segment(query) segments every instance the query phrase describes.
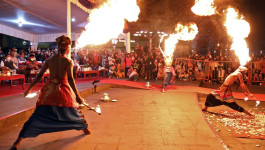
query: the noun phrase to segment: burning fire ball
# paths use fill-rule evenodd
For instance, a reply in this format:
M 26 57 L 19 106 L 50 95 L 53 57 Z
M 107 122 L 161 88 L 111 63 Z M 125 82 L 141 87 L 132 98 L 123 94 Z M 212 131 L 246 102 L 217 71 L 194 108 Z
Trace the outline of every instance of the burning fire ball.
M 151 86 L 150 82 L 146 82 L 146 83 L 145 87 L 150 88 Z

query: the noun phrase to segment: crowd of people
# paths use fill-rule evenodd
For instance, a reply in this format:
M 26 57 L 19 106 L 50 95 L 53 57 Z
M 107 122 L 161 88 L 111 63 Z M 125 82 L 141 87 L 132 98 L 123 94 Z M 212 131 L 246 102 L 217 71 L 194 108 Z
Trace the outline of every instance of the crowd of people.
M 151 51 L 148 43 L 144 46 L 137 44 L 134 49 L 133 52 L 129 53 L 124 52 L 117 49 L 109 51 L 105 50 L 95 50 L 91 49 L 79 50 L 76 53 L 72 51 L 71 57 L 75 65 L 74 71 L 87 67 L 92 70 L 103 69 L 109 70 L 105 77 L 114 78 L 127 78 L 130 80 L 136 81 L 140 79 L 153 80 L 164 80 L 164 70 L 165 64 L 163 55 L 159 48 L 153 48 Z M 210 50 L 205 56 L 192 50 L 192 53 L 186 57 L 179 58 L 177 55 L 174 55 L 172 65 L 175 70 L 176 76 L 175 80 L 190 81 L 199 80 L 207 81 L 211 83 L 216 82 L 222 82 L 231 73 L 239 67 L 239 63 L 232 51 L 229 52 L 224 55 L 217 55 L 216 53 L 212 54 Z M 0 50 L 0 54 L 1 66 L 9 68 L 11 70 L 16 70 L 17 73 L 24 73 L 26 77 L 26 82 L 31 70 L 38 70 L 48 57 L 52 56 L 57 53 L 55 49 L 50 50 L 50 49 L 43 50 L 39 49 L 35 51 L 23 50 L 17 51 L 14 47 L 5 54 Z M 248 64 L 249 72 L 244 76 L 244 80 L 251 80 L 253 85 L 263 85 L 265 80 L 265 56 L 261 56 L 257 57 L 253 55 L 250 62 Z

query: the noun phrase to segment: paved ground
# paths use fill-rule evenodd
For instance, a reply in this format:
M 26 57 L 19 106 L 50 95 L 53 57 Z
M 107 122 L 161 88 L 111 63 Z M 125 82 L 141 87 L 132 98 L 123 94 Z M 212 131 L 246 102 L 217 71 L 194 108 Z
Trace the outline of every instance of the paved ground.
M 92 106 L 100 104 L 102 111 L 102 115 L 100 116 L 93 112 L 88 110 L 84 111 L 86 117 L 92 132 L 92 135 L 83 135 L 81 131 L 69 131 L 39 135 L 37 138 L 29 138 L 24 140 L 20 148 L 22 150 L 45 150 L 49 149 L 66 150 L 110 150 L 114 149 L 125 150 L 177 150 L 181 149 L 188 150 L 209 150 L 216 149 L 214 150 L 224 149 L 219 140 L 213 133 L 207 124 L 197 104 L 197 95 L 193 93 L 173 91 L 169 91 L 165 93 L 150 90 L 128 89 L 120 89 L 117 88 L 106 91 L 112 99 L 116 99 L 119 101 L 106 103 L 99 101 L 103 93 L 94 94 L 86 98 L 87 102 Z M 0 149 L 6 150 L 16 138 L 22 126 L 22 124 L 7 131 L 0 132 Z

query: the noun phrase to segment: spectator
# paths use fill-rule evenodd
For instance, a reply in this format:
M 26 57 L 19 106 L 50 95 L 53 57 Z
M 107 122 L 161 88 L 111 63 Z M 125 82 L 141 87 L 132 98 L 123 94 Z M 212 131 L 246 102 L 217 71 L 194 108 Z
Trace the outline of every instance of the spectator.
M 39 63 L 40 62 L 36 61 L 35 55 L 31 54 L 28 61 L 27 60 L 26 64 L 25 79 L 27 84 L 28 82 L 28 80 L 30 76 L 31 71 L 34 70 L 38 70 L 39 68 Z
M 195 80 L 195 76 L 191 70 L 190 69 L 188 76 L 188 81 L 194 81 Z
M 11 61 L 14 62 L 15 65 L 18 65 L 17 54 L 17 50 L 14 48 L 13 48 L 10 54 L 11 56 Z
M 5 60 L 1 62 L 1 67 L 7 67 L 7 69 L 12 70 L 18 69 L 17 65 L 11 60 L 11 55 L 9 54 L 8 53 Z
M 0 62 L 4 59 L 5 55 L 2 50 L 0 46 Z
M 134 70 L 130 73 L 129 78 L 129 80 L 133 81 L 137 81 L 137 80 L 139 76 L 139 75 L 136 70 L 137 69 L 132 69 Z
M 109 70 L 109 78 L 116 78 L 117 77 L 116 66 L 115 65 L 111 65 L 110 69 Z
M 265 55 L 262 59 L 262 75 L 264 79 L 265 77 Z
M 35 56 L 36 60 L 36 61 L 41 62 L 43 61 L 42 58 L 41 50 L 39 48 Z
M 24 53 L 25 52 L 22 52 L 19 57 L 18 60 L 18 64 L 21 65 L 21 64 L 25 64 L 26 60 Z
M 120 64 L 118 64 L 117 71 L 116 76 L 117 74 L 117 78 L 125 78 L 125 74 L 123 69 L 122 69 Z
M 128 53 L 126 57 L 126 63 L 125 61 L 126 66 L 125 71 L 126 75 L 129 75 L 127 73 L 128 71 L 132 65 L 132 60 L 130 54 Z

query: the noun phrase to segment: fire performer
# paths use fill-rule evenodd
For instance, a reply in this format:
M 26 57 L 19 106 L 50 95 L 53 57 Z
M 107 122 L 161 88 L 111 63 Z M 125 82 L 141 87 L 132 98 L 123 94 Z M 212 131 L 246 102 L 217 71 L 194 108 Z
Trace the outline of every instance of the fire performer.
M 69 54 L 69 47 L 72 43 L 69 37 L 63 36 L 57 37 L 56 42 L 58 46 L 59 53 L 47 59 L 40 72 L 24 94 L 25 97 L 30 93 L 32 87 L 40 80 L 47 69 L 51 70 L 50 71 L 50 80 L 42 89 L 36 104 L 36 108 L 34 112 L 27 122 L 24 125 L 17 139 L 9 150 L 16 150 L 23 139 L 23 138 L 34 137 L 38 136 L 39 134 L 62 131 L 74 129 L 79 130 L 83 130 L 85 134 L 90 134 L 86 121 L 81 113 L 76 109 L 79 105 L 84 103 L 84 101 L 77 90 L 73 76 L 73 62 L 66 57 L 66 54 Z
M 205 111 L 207 111 L 208 107 L 213 107 L 223 105 L 225 105 L 237 111 L 242 112 L 243 112 L 248 115 L 252 119 L 256 117 L 242 107 L 238 105 L 234 100 L 233 102 L 232 87 L 231 89 L 232 84 L 236 81 L 238 81 L 239 86 L 242 88 L 246 96 L 254 97 L 250 92 L 244 83 L 242 74 L 246 73 L 247 72 L 247 68 L 242 66 L 240 66 L 236 71 L 232 73 L 227 77 L 222 85 L 218 89 L 214 91 L 209 94 L 208 95 L 206 99 L 205 106 L 202 110 Z
M 176 74 L 173 67 L 172 66 L 172 59 L 167 57 L 165 57 L 165 61 L 164 74 L 164 80 L 162 88 L 162 92 L 165 93 L 165 90 L 168 85 L 170 85 L 174 84 L 174 80 L 173 82 L 175 75 L 176 77 Z

